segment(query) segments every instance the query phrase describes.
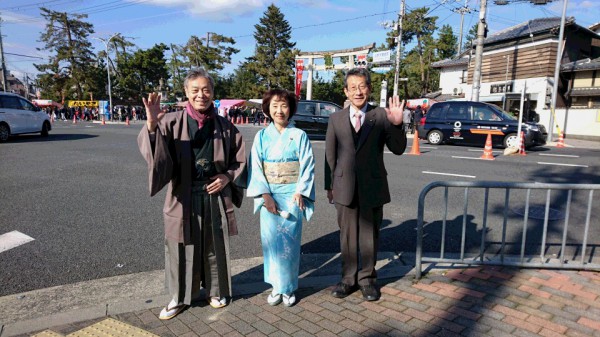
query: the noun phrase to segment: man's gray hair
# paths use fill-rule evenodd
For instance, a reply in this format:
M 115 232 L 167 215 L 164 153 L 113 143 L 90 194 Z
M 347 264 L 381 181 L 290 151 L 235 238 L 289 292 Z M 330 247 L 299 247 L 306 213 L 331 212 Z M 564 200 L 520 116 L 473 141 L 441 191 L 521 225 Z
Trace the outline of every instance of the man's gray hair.
M 204 68 L 200 67 L 198 68 L 192 68 L 187 74 L 184 81 L 184 88 L 187 88 L 188 82 L 197 78 L 202 77 L 208 79 L 210 85 L 214 92 L 214 81 L 212 77 L 210 75 Z
M 359 76 L 364 77 L 366 81 L 369 88 L 371 88 L 371 80 L 369 71 L 365 68 L 352 68 L 346 72 L 344 79 L 344 87 L 347 88 L 347 81 L 348 77 L 353 76 Z

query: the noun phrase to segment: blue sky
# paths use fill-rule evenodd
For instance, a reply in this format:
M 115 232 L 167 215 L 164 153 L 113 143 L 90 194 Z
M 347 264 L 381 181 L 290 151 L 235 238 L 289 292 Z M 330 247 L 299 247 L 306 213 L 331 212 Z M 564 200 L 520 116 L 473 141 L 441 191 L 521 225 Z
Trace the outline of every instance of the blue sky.
M 46 24 L 40 16 L 39 6 L 45 6 L 53 10 L 71 13 L 89 13 L 88 21 L 94 25 L 95 32 L 94 36 L 107 37 L 116 32 L 133 38 L 138 48 L 148 48 L 157 43 L 184 44 L 191 35 L 203 37 L 209 31 L 236 38 L 239 53 L 234 56 L 233 64 L 225 68 L 225 72 L 231 72 L 243 58 L 253 55 L 255 44 L 253 36 L 254 26 L 270 4 L 274 3 L 281 9 L 292 28 L 292 41 L 297 43 L 296 47 L 303 51 L 316 51 L 352 48 L 369 44 L 374 42 L 378 45 L 384 42 L 387 30 L 380 23 L 396 19 L 400 6 L 399 0 L 212 0 L 44 0 L 1 0 L 0 13 L 7 69 L 20 78 L 27 72 L 31 78 L 37 72 L 32 63 L 41 61 L 25 56 L 48 57 L 42 52 L 35 49 L 42 46 L 37 41 Z M 488 24 L 491 33 L 530 19 L 560 16 L 563 4 L 562 0 L 543 6 L 535 6 L 525 2 L 516 2 L 506 6 L 493 5 L 493 0 L 488 0 Z M 450 24 L 458 36 L 461 16 L 451 10 L 465 5 L 465 0 L 406 0 L 407 10 L 425 6 L 432 8 L 431 15 L 438 16 L 439 25 Z M 578 24 L 586 27 L 600 21 L 600 0 L 570 0 L 566 15 L 575 17 Z M 477 21 L 479 13 L 474 11 L 464 17 L 464 33 Z M 468 7 L 478 10 L 480 5 L 479 0 L 466 0 Z M 92 40 L 97 51 L 105 47 L 98 41 Z

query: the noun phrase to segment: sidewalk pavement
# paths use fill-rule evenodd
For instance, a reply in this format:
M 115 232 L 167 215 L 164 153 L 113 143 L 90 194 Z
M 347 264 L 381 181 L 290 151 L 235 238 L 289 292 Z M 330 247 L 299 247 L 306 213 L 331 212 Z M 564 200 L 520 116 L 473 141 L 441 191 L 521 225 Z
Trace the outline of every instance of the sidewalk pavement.
M 128 336 L 264 336 L 524 336 L 600 336 L 600 273 L 587 271 L 567 271 L 488 266 L 468 267 L 429 266 L 428 273 L 419 281 L 414 281 L 414 268 L 409 265 L 393 265 L 396 277 L 389 273 L 379 280 L 383 297 L 374 303 L 363 300 L 359 290 L 345 299 L 334 298 L 329 294 L 337 276 L 301 278 L 300 288 L 296 293 L 299 302 L 293 307 L 267 305 L 268 288 L 263 284 L 243 294 L 238 293 L 227 307 L 213 310 L 204 300 L 197 302 L 172 320 L 160 321 L 157 316 L 167 300 L 166 296 L 146 303 L 119 313 L 111 313 L 84 320 L 86 310 L 79 310 L 80 319 L 71 314 L 60 322 L 56 319 L 60 314 L 48 318 L 45 326 L 40 326 L 40 319 L 17 322 L 3 326 L 0 336 L 99 336 L 125 336 L 125 330 L 118 330 L 114 326 L 128 327 Z M 111 333 L 102 334 L 102 323 Z

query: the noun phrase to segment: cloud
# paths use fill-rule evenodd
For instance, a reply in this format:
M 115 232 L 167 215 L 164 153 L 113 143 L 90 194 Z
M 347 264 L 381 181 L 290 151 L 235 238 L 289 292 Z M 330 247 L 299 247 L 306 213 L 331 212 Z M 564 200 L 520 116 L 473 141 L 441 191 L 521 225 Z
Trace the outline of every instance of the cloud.
M 151 0 L 145 3 L 166 7 L 170 7 L 185 8 L 189 15 L 203 18 L 211 21 L 230 22 L 237 16 L 246 15 L 250 14 L 256 10 L 262 8 L 266 5 L 271 3 L 271 0 L 215 0 L 209 1 L 187 0 Z
M 596 7 L 600 6 L 600 4 L 596 2 L 588 1 L 590 0 L 585 0 L 580 3 L 578 7 L 583 8 L 587 8 L 587 9 Z
M 189 15 L 206 19 L 210 21 L 225 22 L 232 22 L 234 17 L 250 15 L 259 10 L 261 11 L 272 3 L 280 4 L 288 7 L 325 9 L 343 11 L 353 11 L 353 8 L 333 5 L 330 1 L 318 0 L 214 0 L 210 1 L 188 0 L 151 0 L 145 3 L 158 6 L 169 7 L 185 8 Z

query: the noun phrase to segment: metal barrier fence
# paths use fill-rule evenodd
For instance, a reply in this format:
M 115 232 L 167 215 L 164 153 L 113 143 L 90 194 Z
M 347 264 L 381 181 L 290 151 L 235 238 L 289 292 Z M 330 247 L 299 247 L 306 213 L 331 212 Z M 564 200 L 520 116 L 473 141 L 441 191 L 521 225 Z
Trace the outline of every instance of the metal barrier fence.
M 460 181 L 438 181 L 428 185 L 420 192 L 418 203 L 416 262 L 416 278 L 420 280 L 422 273 L 422 266 L 423 262 L 436 263 L 451 263 L 473 265 L 503 265 L 557 269 L 600 270 L 600 264 L 592 262 L 592 256 L 595 246 L 591 249 L 587 262 L 586 257 L 592 213 L 593 197 L 594 191 L 600 190 L 600 184 L 570 184 L 536 183 L 499 182 L 491 181 L 470 182 Z M 423 252 L 425 199 L 429 192 L 443 186 L 443 204 L 435 206 L 443 208 L 443 216 L 441 225 L 440 257 L 424 256 Z M 584 232 L 581 242 L 570 242 L 569 246 L 575 246 L 581 257 L 581 261 L 565 261 L 565 255 L 573 191 L 587 191 L 587 204 L 585 218 Z M 539 259 L 525 256 L 530 208 L 530 199 L 532 190 L 546 190 L 541 243 Z M 521 228 L 521 244 L 519 257 L 505 254 L 507 242 L 506 234 L 508 221 L 509 199 L 513 190 L 525 190 L 523 224 Z M 460 253 L 453 257 L 449 257 L 446 251 L 446 244 L 449 191 L 451 189 L 464 189 L 464 196 L 462 208 L 462 221 L 460 243 Z M 566 194 L 566 201 L 560 201 L 564 207 L 564 221 L 562 229 L 562 239 L 560 243 L 560 258 L 556 261 L 546 256 L 547 246 L 552 243 L 547 242 L 550 207 L 550 199 L 552 191 L 559 191 Z M 467 216 L 473 216 L 469 212 L 469 198 L 471 190 L 484 190 L 482 224 L 480 244 L 478 253 L 465 254 Z M 486 253 L 486 234 L 488 230 L 488 209 L 490 190 L 504 190 L 503 207 L 499 207 L 502 211 L 502 231 L 500 245 L 500 252 Z M 599 226 L 600 221 L 596 219 L 594 225 Z M 513 231 L 520 228 L 510 227 Z M 460 202 L 456 199 L 452 199 L 453 202 Z

